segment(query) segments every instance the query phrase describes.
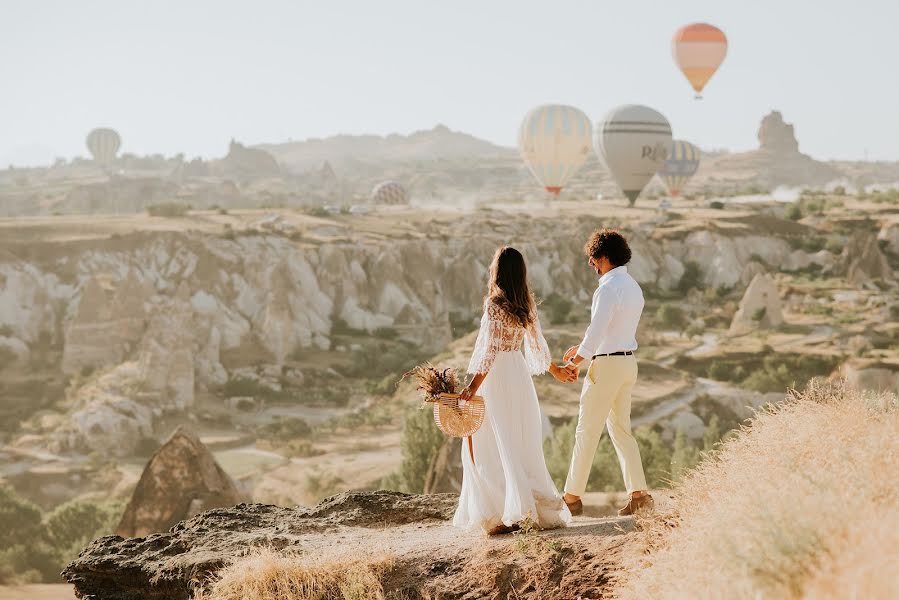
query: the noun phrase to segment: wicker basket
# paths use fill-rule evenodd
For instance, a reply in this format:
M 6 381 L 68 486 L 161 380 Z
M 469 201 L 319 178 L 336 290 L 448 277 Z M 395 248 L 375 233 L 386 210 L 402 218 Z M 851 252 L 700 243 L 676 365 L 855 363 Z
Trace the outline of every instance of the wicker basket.
M 474 396 L 468 401 L 461 399 L 459 394 L 451 394 L 445 393 L 439 395 L 434 404 L 433 412 L 435 421 L 439 429 L 450 437 L 470 437 L 479 429 L 483 422 L 485 415 L 485 406 L 484 399 L 479 396 Z

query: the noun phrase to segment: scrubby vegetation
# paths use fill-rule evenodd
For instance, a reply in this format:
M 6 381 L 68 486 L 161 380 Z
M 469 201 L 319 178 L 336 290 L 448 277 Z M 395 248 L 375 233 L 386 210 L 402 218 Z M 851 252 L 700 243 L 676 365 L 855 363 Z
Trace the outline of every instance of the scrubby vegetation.
M 195 600 L 282 600 L 288 598 L 300 598 L 314 600 L 385 598 L 381 579 L 393 565 L 389 556 L 370 557 L 348 556 L 323 560 L 296 552 L 281 551 L 271 548 L 258 548 L 217 573 L 214 580 L 208 582 L 200 588 L 195 596 Z
M 638 522 L 640 546 L 624 564 L 620 596 L 624 598 L 706 598 L 725 592 L 728 598 L 899 598 L 899 591 L 899 479 L 883 475 L 899 472 L 899 403 L 896 396 L 863 396 L 836 385 L 814 384 L 784 404 L 767 408 L 754 419 L 750 428 L 728 440 L 673 490 L 673 510 L 658 512 Z
M 149 216 L 167 217 L 172 218 L 185 216 L 192 208 L 189 204 L 185 204 L 173 202 L 166 202 L 147 206 L 147 212 Z
M 658 430 L 647 427 L 636 428 L 634 435 L 640 448 L 641 456 L 648 485 L 652 488 L 668 487 L 672 481 L 677 481 L 687 470 L 698 464 L 702 452 L 711 450 L 723 434 L 717 418 L 711 417 L 701 446 L 690 441 L 683 432 L 678 431 L 672 444 L 664 441 Z M 558 488 L 562 490 L 568 473 L 575 436 L 576 419 L 572 419 L 566 423 L 555 428 L 553 437 L 544 442 L 544 451 L 547 467 Z M 593 463 L 588 484 L 588 491 L 621 491 L 624 485 L 617 456 L 608 436 L 604 434 L 600 441 Z
M 802 389 L 813 377 L 828 377 L 841 361 L 840 356 L 784 353 L 775 353 L 769 349 L 760 353 L 723 355 L 709 361 L 680 356 L 674 366 L 697 375 L 720 381 L 735 383 L 746 389 L 761 392 L 777 392 L 792 388 Z
M 382 484 L 383 488 L 410 493 L 421 493 L 424 488 L 425 479 L 430 465 L 446 438 L 435 426 L 432 410 L 413 408 L 408 411 L 405 420 L 401 443 L 402 462 L 397 472 L 388 476 Z
M 0 485 L 0 585 L 60 581 L 59 573 L 64 565 L 76 556 L 80 550 L 92 540 L 99 536 L 112 533 L 124 507 L 122 503 L 117 501 L 101 502 L 77 499 L 68 502 L 45 514 L 34 504 L 20 497 L 9 487 Z

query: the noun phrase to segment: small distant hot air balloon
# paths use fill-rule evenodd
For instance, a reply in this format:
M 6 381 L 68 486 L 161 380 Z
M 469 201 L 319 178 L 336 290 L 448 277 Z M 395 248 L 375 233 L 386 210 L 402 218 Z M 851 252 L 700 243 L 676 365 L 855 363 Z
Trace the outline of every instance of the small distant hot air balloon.
M 394 181 L 386 181 L 376 185 L 373 189 L 372 194 L 372 201 L 377 204 L 408 204 L 409 200 L 406 188 L 400 184 Z
M 727 40 L 725 34 L 715 26 L 704 23 L 693 23 L 676 30 L 672 40 L 672 51 L 675 62 L 684 74 L 696 92 L 696 99 L 702 98 L 701 93 L 704 87 L 723 61 L 727 51 Z
M 549 192 L 558 195 L 570 179 L 584 163 L 589 155 L 591 139 L 591 122 L 585 113 L 572 106 L 547 104 L 539 106 L 527 113 L 520 125 L 518 143 L 522 158 L 539 183 Z
M 678 140 L 673 140 L 668 157 L 658 173 L 665 185 L 670 196 L 675 197 L 679 196 L 681 190 L 695 173 L 699 167 L 701 154 L 698 148 L 689 142 Z
M 611 110 L 596 127 L 594 144 L 596 152 L 609 170 L 616 182 L 632 205 L 644 187 L 661 167 L 667 158 L 672 138 L 671 129 L 668 121 L 663 115 L 651 108 L 640 105 L 624 105 Z
M 86 138 L 86 144 L 95 162 L 104 165 L 108 165 L 115 159 L 121 144 L 121 139 L 119 135 L 115 130 L 107 128 L 98 128 L 91 131 Z

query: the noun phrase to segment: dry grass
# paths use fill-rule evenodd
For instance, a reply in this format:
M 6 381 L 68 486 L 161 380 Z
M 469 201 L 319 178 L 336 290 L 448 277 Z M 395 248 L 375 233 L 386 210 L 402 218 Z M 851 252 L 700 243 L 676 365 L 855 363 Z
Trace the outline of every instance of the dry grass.
M 246 556 L 238 559 L 217 573 L 215 579 L 202 587 L 194 596 L 194 600 L 380 600 L 385 597 L 381 579 L 393 564 L 391 558 L 334 557 L 327 559 L 318 559 L 295 552 L 260 547 Z
M 673 492 L 675 512 L 654 514 L 637 525 L 644 535 L 644 554 L 626 561 L 619 591 L 622 598 L 745 598 L 749 599 L 814 598 L 899 598 L 899 408 L 896 396 L 862 396 L 846 391 L 842 386 L 812 383 L 803 394 L 793 394 L 790 402 L 759 414 L 749 429 L 727 442 L 717 454 L 706 460 Z

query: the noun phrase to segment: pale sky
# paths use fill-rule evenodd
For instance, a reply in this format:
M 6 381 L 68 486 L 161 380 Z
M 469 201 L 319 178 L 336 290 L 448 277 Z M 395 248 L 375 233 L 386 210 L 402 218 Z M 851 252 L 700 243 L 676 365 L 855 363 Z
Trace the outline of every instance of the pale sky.
M 761 117 L 774 107 L 795 127 L 802 151 L 820 159 L 899 159 L 899 3 L 891 0 L 615 0 L 379 0 L 294 0 L 290 1 L 166 0 L 1 0 L 0 25 L 0 165 L 49 163 L 56 156 L 86 155 L 84 136 L 94 126 L 110 126 L 122 133 L 124 153 L 221 157 L 232 137 L 249 144 L 345 134 L 409 132 L 442 124 L 503 145 L 514 145 L 520 119 L 536 104 L 555 102 L 579 106 L 596 122 L 611 107 L 625 103 L 647 104 L 667 115 L 676 136 L 707 148 L 752 149 Z M 699 102 L 671 59 L 670 38 L 679 25 L 705 20 L 723 29 L 730 40 L 728 57 Z

